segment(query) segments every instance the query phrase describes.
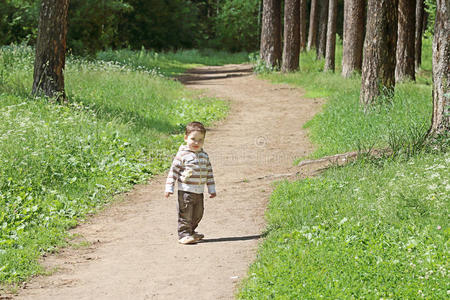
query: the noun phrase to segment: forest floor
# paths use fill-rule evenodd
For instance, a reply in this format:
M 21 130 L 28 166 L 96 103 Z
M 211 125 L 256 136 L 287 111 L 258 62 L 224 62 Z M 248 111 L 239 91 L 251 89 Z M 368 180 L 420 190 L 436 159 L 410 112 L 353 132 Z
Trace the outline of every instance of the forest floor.
M 200 89 L 206 95 L 228 100 L 231 107 L 229 116 L 208 130 L 204 147 L 210 156 L 214 171 L 217 189 L 217 197 L 213 199 L 205 198 L 205 213 L 197 231 L 205 233 L 205 239 L 200 243 L 193 245 L 181 245 L 177 243 L 177 229 L 176 196 L 164 199 L 165 174 L 152 178 L 146 185 L 140 185 L 70 232 L 76 237 L 70 246 L 42 259 L 42 264 L 51 271 L 51 275 L 37 277 L 22 286 L 12 298 L 19 299 L 233 299 L 240 282 L 245 277 L 249 264 L 255 259 L 257 247 L 265 228 L 264 213 L 275 181 L 284 177 L 279 174 L 295 173 L 300 170 L 292 164 L 295 159 L 309 154 L 314 150 L 302 125 L 320 111 L 323 101 L 319 99 L 304 99 L 302 90 L 286 85 L 275 85 L 254 76 L 250 65 L 228 65 L 219 67 L 201 67 L 187 73 L 179 79 L 190 89 Z M 300 176 L 310 176 L 317 170 L 311 167 L 302 170 Z

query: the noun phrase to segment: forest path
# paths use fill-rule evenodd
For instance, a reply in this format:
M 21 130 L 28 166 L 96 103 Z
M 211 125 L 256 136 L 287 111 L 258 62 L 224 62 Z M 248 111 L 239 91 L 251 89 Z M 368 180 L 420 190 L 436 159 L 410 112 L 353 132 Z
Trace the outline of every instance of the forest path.
M 148 184 L 137 186 L 120 201 L 114 203 L 72 231 L 79 236 L 76 241 L 81 247 L 70 247 L 43 259 L 43 265 L 56 271 L 51 275 L 34 278 L 16 295 L 17 299 L 192 299 L 233 299 L 239 282 L 246 274 L 249 265 L 255 258 L 259 238 L 265 227 L 264 211 L 273 187 L 271 183 L 275 178 L 266 175 L 290 173 L 294 170 L 293 159 L 311 153 L 312 146 L 302 125 L 321 109 L 321 100 L 302 98 L 302 91 L 287 85 L 275 85 L 252 76 L 250 65 L 228 65 L 219 67 L 204 67 L 193 70 L 179 79 L 189 88 L 202 90 L 207 95 L 229 100 L 232 106 L 229 116 L 208 130 L 204 147 L 211 159 L 215 175 L 218 196 L 213 199 L 205 198 L 205 213 L 197 231 L 205 234 L 204 241 L 195 245 L 178 245 L 176 232 L 177 224 L 176 197 L 163 198 L 165 175 L 156 176 Z M 83 246 L 83 241 L 91 243 L 88 247 Z

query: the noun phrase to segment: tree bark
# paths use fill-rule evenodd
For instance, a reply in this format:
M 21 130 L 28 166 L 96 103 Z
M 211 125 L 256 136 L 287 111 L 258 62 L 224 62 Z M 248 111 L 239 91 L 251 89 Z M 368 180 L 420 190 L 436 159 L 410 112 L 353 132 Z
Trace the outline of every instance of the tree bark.
M 324 71 L 330 71 L 335 72 L 335 59 L 336 37 L 336 33 L 337 11 L 337 0 L 329 0 L 328 24 L 327 27 L 327 35 L 326 50 Z
M 433 47 L 432 45 L 433 57 L 432 61 L 433 65 L 433 107 L 432 124 L 428 134 L 432 136 L 450 132 L 450 89 L 449 91 L 450 84 L 450 7 L 449 0 L 437 0 L 436 15 L 434 30 Z
M 307 50 L 309 51 L 314 47 L 315 47 L 317 39 L 317 24 L 318 10 L 317 12 L 318 6 L 318 0 L 311 0 L 311 5 L 309 23 L 309 30 L 308 35 Z
M 328 22 L 328 8 L 329 0 L 320 0 L 320 14 L 319 18 L 318 37 L 318 41 L 316 49 L 316 59 L 321 59 L 325 57 L 326 47 L 327 26 Z
M 343 41 L 342 76 L 348 78 L 352 73 L 361 71 L 363 57 L 364 31 L 365 9 L 365 0 L 345 0 L 344 5 L 344 18 Z
M 34 70 L 32 92 L 33 95 L 38 96 L 44 95 L 48 97 L 56 97 L 59 102 L 65 101 L 66 97 L 64 87 L 64 79 L 65 57 L 66 46 L 67 24 L 67 16 L 69 0 L 42 0 L 41 4 L 38 31 L 38 35 L 36 43 L 36 54 L 34 66 Z
M 414 54 L 415 60 L 415 70 L 419 72 L 421 64 L 422 48 L 422 42 L 424 11 L 424 0 L 416 0 L 416 8 L 415 29 L 415 56 Z
M 307 10 L 307 1 L 305 0 L 300 0 L 300 51 L 302 51 L 302 52 L 306 50 L 307 34 L 306 26 Z
M 393 92 L 395 85 L 395 71 L 396 57 L 392 53 L 396 53 L 397 35 L 397 24 L 398 0 L 369 0 L 368 5 L 366 35 L 363 52 L 362 79 L 360 97 L 360 101 L 366 110 L 372 104 L 381 93 L 388 94 Z
M 284 19 L 284 44 L 283 53 L 282 72 L 289 72 L 297 70 L 299 67 L 300 39 L 300 24 L 299 20 L 300 16 L 300 4 L 299 0 L 285 0 Z
M 396 55 L 396 67 L 395 74 L 396 82 L 400 82 L 406 80 L 415 80 L 415 60 L 414 56 L 415 48 L 415 11 L 416 9 L 415 0 L 399 0 L 398 11 L 398 35 Z
M 271 68 L 276 67 L 280 67 L 281 63 L 282 54 L 281 39 L 281 0 L 263 0 L 263 10 L 260 51 L 261 58 L 265 63 L 267 67 Z

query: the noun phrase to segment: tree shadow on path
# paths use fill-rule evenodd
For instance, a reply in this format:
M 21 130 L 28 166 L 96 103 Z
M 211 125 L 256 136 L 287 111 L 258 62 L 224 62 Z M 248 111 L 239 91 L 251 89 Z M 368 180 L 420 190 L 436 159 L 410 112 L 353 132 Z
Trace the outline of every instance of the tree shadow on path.
M 198 69 L 190 70 L 183 74 L 176 77 L 176 80 L 180 81 L 182 84 L 186 85 L 197 84 L 202 81 L 212 80 L 223 79 L 234 77 L 241 77 L 248 76 L 252 75 L 252 68 L 246 67 L 237 67 L 233 69 L 220 69 L 220 67 L 211 69 Z

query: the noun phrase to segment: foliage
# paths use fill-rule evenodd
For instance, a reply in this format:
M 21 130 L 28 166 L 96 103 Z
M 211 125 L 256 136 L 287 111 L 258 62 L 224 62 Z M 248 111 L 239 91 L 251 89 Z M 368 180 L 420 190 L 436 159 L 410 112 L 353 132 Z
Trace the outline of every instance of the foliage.
M 261 0 L 247 0 L 243 1 L 229 0 L 222 2 L 207 0 L 174 0 L 170 1 L 162 0 L 104 0 L 100 1 L 88 0 L 71 0 L 69 5 L 67 46 L 70 52 L 77 55 L 92 55 L 100 50 L 129 48 L 135 50 L 143 48 L 158 50 L 156 51 L 198 47 L 205 48 L 212 48 L 235 51 L 248 50 L 254 50 L 258 48 L 259 31 L 259 9 Z M 34 44 L 37 34 L 40 0 L 8 0 L 0 3 L 0 45 L 15 43 L 21 43 Z
M 0 45 L 7 45 L 13 43 L 22 43 L 33 42 L 37 34 L 39 10 L 38 1 L 32 0 L 6 0 L 0 2 Z
M 101 1 L 91 0 L 71 0 L 69 3 L 68 18 L 68 28 L 67 45 L 71 52 L 78 54 L 89 54 L 101 49 L 112 47 L 122 46 L 116 37 L 119 35 L 119 27 L 120 17 L 125 13 L 133 11 L 133 7 L 127 2 L 120 0 L 105 0 Z
M 431 39 L 433 35 L 434 31 L 434 27 L 436 14 L 436 0 L 424 0 L 424 9 L 428 15 L 427 21 L 427 25 L 425 29 L 425 37 Z
M 131 186 L 165 170 L 182 139 L 183 125 L 194 119 L 210 124 L 214 120 L 222 118 L 227 112 L 226 103 L 212 99 L 199 99 L 198 95 L 184 89 L 181 84 L 145 67 L 132 67 L 111 62 L 93 61 L 68 57 L 65 74 L 67 94 L 71 104 L 64 106 L 53 104 L 45 99 L 30 99 L 34 53 L 31 47 L 8 46 L 0 48 L 0 168 L 0 282 L 7 283 L 22 281 L 32 275 L 43 271 L 36 261 L 42 253 L 55 251 L 63 244 L 67 235 L 66 230 L 112 199 L 113 195 L 131 188 Z
M 262 9 L 261 8 L 262 0 L 249 0 L 245 1 L 239 0 L 226 0 L 221 6 L 216 21 L 216 27 L 217 41 L 221 49 L 225 49 L 233 52 L 243 50 L 250 51 L 259 49 L 259 41 Z
M 253 72 L 257 74 L 267 74 L 276 71 L 278 71 L 277 67 L 269 66 L 267 66 L 265 62 L 260 58 L 259 52 L 254 52 L 249 55 L 249 58 L 250 62 L 253 66 Z
M 151 0 L 147 1 L 137 0 L 130 0 L 126 1 L 133 7 L 133 10 L 123 14 L 118 23 L 120 29 L 117 38 L 121 41 L 121 46 L 128 46 L 133 49 L 139 49 L 142 47 L 159 50 L 164 49 L 168 49 L 191 48 L 195 46 L 198 39 L 198 28 L 197 24 L 198 18 L 198 9 L 191 1 L 175 0 L 170 1 L 160 0 Z

